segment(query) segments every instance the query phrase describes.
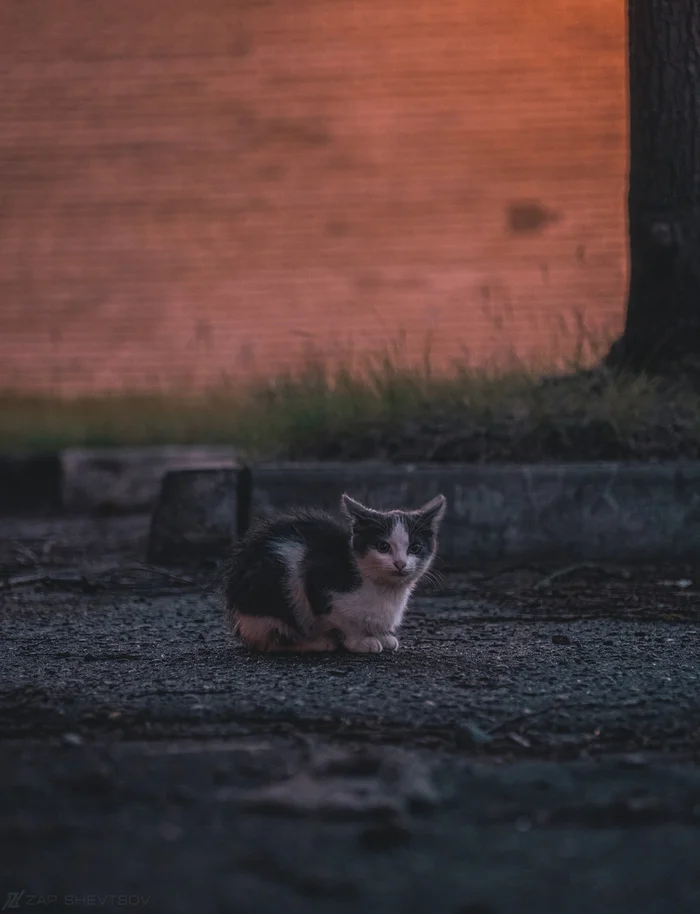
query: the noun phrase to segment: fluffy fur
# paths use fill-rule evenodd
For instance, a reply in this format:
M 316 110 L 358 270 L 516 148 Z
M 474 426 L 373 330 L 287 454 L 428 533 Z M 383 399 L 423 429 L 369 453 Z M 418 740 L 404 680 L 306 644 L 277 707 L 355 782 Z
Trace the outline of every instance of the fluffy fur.
M 410 596 L 419 580 L 427 574 L 436 554 L 438 530 L 447 504 L 442 494 L 418 510 L 377 511 L 343 494 L 341 504 L 344 523 L 321 511 L 299 510 L 270 519 L 256 526 L 235 550 L 225 585 L 228 616 L 243 644 L 260 651 L 333 651 L 343 648 L 353 652 L 372 653 L 398 649 L 396 633 L 401 624 Z

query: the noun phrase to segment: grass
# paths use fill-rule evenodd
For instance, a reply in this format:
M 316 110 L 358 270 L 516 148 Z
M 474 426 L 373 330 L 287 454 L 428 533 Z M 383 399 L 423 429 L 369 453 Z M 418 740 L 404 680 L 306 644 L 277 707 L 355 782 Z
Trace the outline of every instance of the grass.
M 0 393 L 0 450 L 48 449 L 57 447 L 174 444 L 233 444 L 248 458 L 379 458 L 416 460 L 557 459 L 674 456 L 679 447 L 684 456 L 700 455 L 700 397 L 689 391 L 670 392 L 657 381 L 643 376 L 614 376 L 574 373 L 580 365 L 569 365 L 568 378 L 543 384 L 543 369 L 516 363 L 497 369 L 475 369 L 459 364 L 442 373 L 434 372 L 427 356 L 421 365 L 407 364 L 392 349 L 355 367 L 349 362 L 332 367 L 312 358 L 301 371 L 239 388 L 227 383 L 204 393 L 104 394 L 66 399 Z

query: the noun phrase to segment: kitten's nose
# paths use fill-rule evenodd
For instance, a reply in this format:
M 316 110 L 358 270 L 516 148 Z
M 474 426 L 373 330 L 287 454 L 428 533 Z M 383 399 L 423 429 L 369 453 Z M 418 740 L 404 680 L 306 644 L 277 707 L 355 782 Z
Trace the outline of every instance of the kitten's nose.
M 395 560 L 393 564 L 398 571 L 404 571 L 407 566 L 406 562 L 402 560 Z

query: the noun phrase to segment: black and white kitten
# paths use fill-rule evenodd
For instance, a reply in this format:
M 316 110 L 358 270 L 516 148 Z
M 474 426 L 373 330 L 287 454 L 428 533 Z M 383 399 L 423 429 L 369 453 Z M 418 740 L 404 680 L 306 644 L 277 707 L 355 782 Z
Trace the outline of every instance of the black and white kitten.
M 344 523 L 321 511 L 301 510 L 266 520 L 253 529 L 234 551 L 226 586 L 226 608 L 240 640 L 247 646 L 264 651 L 333 651 L 341 648 L 360 653 L 376 653 L 399 648 L 395 633 L 400 626 L 412 591 L 431 566 L 436 553 L 438 531 L 447 503 L 442 494 L 417 510 L 378 511 L 364 506 L 344 493 L 340 509 L 349 523 Z

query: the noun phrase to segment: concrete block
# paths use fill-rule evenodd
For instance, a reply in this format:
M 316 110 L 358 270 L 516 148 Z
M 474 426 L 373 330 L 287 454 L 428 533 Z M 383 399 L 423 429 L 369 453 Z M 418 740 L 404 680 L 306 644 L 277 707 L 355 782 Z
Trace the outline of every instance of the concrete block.
M 153 510 L 157 499 L 164 474 L 172 470 L 228 464 L 235 467 L 235 454 L 232 447 L 216 446 L 164 446 L 158 447 L 67 449 L 61 455 L 63 485 L 62 502 L 67 511 L 75 512 L 122 513 Z
M 253 519 L 295 506 L 314 505 L 338 514 L 341 493 L 345 491 L 360 501 L 379 508 L 393 508 L 398 506 L 417 507 L 439 493 L 442 477 L 438 470 L 414 466 L 397 466 L 380 462 L 336 463 L 301 463 L 260 464 L 252 466 L 251 515 Z
M 163 478 L 149 533 L 148 561 L 158 564 L 192 564 L 220 557 L 226 553 L 235 537 L 238 523 L 238 471 L 230 465 L 200 469 L 178 470 L 167 472 Z
M 700 462 L 653 465 L 606 463 L 589 463 L 573 465 L 424 465 L 394 466 L 383 464 L 290 464 L 262 465 L 253 468 L 251 514 L 252 518 L 297 504 L 317 504 L 336 511 L 342 490 L 375 507 L 418 506 L 441 492 L 449 499 L 441 537 L 440 555 L 448 565 L 469 566 L 484 560 L 518 558 L 526 559 L 623 560 L 674 558 L 700 555 Z

